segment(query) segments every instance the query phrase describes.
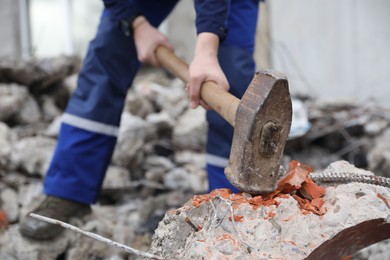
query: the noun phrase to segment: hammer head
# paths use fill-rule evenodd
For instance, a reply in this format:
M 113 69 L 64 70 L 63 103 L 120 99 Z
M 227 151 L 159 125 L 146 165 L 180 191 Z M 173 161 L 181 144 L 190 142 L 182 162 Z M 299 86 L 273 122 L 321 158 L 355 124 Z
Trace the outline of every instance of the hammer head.
M 264 70 L 256 73 L 252 81 L 240 102 L 236 113 L 235 120 L 234 133 L 228 167 L 225 168 L 225 174 L 230 182 L 236 187 L 242 191 L 252 194 L 262 194 L 269 193 L 275 190 L 279 174 L 280 162 L 290 130 L 292 118 L 292 107 L 287 78 L 282 74 L 272 71 Z

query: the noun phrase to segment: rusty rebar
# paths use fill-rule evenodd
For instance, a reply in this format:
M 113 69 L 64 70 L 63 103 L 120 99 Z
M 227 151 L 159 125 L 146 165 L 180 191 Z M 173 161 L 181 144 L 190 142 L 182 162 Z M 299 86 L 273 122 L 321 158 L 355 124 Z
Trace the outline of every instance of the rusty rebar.
M 388 178 L 381 176 L 361 174 L 346 172 L 339 173 L 335 172 L 329 173 L 331 172 L 316 172 L 309 175 L 309 176 L 313 181 L 328 182 L 344 183 L 357 182 L 376 185 L 385 187 L 390 188 L 390 178 Z

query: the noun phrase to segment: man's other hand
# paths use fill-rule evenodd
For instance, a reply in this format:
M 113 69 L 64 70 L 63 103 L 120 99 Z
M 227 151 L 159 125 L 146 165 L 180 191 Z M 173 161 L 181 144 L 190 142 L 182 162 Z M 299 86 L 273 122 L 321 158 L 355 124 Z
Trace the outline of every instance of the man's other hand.
M 166 36 L 164 35 L 151 25 L 149 23 L 144 16 L 138 16 L 134 21 L 132 25 L 133 27 L 133 32 L 135 44 L 139 61 L 143 63 L 147 63 L 152 65 L 158 67 L 160 66 L 156 58 L 155 54 L 155 50 L 157 46 L 161 45 L 165 46 L 171 50 L 173 50 L 172 46 L 169 42 Z

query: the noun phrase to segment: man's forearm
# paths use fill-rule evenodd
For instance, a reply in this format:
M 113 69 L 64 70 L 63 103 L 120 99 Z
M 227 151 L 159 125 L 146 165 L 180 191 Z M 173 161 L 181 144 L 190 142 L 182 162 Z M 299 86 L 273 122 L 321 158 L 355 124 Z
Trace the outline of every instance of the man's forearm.
M 209 58 L 217 58 L 218 52 L 219 42 L 219 38 L 216 34 L 207 32 L 204 32 L 199 34 L 197 40 L 195 48 L 195 53 L 196 57 L 198 55 L 205 56 Z

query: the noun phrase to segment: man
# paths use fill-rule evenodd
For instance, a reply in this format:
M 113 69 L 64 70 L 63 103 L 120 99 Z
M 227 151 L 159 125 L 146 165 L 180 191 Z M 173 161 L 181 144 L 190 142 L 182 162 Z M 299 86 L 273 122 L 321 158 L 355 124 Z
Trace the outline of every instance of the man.
M 91 42 L 78 79 L 78 86 L 70 101 L 64 114 L 56 149 L 44 183 L 44 191 L 47 196 L 43 203 L 33 212 L 65 221 L 73 217 L 82 216 L 90 212 L 90 205 L 96 202 L 104 176 L 114 149 L 126 93 L 142 62 L 158 66 L 154 53 L 155 48 L 160 44 L 172 49 L 166 37 L 156 29 L 176 5 L 177 0 L 104 0 L 105 7 L 96 36 Z M 197 38 L 193 61 L 190 65 L 190 79 L 188 86 L 191 109 L 200 105 L 208 107 L 199 97 L 201 83 L 207 81 L 213 81 L 223 88 L 229 91 L 240 99 L 253 76 L 255 68 L 253 59 L 254 43 L 258 10 L 258 0 L 195 0 Z M 207 119 L 209 124 L 207 150 L 207 169 L 210 190 L 224 187 L 239 191 L 227 181 L 223 171 L 227 164 L 233 132 L 233 128 L 213 111 L 207 111 Z M 43 222 L 27 216 L 21 223 L 20 230 L 24 236 L 41 240 L 54 238 L 62 231 L 61 227 Z

